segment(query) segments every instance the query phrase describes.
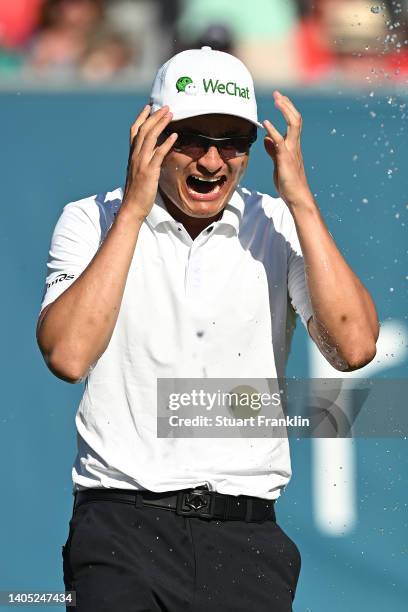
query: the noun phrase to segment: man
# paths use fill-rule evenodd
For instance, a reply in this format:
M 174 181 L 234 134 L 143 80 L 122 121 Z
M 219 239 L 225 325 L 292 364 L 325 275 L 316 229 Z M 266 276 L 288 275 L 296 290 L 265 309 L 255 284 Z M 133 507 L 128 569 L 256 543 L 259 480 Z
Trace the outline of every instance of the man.
M 264 121 L 266 151 L 274 161 L 274 180 L 281 200 L 239 186 L 259 124 L 252 80 L 245 66 L 233 56 L 205 48 L 178 53 L 159 70 L 153 85 L 151 103 L 142 110 L 131 129 L 131 147 L 125 188 L 67 205 L 53 233 L 46 290 L 38 326 L 38 342 L 48 366 L 58 377 L 74 383 L 86 378 L 85 390 L 76 418 L 79 451 L 73 469 L 75 501 L 68 539 L 63 549 L 65 586 L 76 591 L 79 611 L 274 611 L 291 611 L 300 568 L 299 549 L 275 522 L 274 503 L 291 476 L 288 439 L 210 439 L 156 438 L 157 378 L 282 377 L 288 350 L 290 315 L 293 305 L 323 354 L 339 371 L 361 368 L 373 358 L 379 329 L 375 308 L 369 293 L 343 259 L 323 221 L 307 183 L 300 146 L 301 117 L 289 99 L 275 91 L 273 100 L 288 124 L 285 137 L 268 121 Z

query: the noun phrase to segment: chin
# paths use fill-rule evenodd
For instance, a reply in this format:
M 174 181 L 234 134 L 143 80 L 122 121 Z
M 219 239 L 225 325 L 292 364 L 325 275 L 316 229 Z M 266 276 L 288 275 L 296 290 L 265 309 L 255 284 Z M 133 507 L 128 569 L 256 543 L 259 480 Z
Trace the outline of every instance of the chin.
M 223 208 L 225 204 L 223 200 L 218 202 L 213 202 L 210 204 L 206 202 L 197 202 L 184 198 L 180 198 L 179 203 L 179 208 L 186 214 L 193 217 L 200 218 L 209 218 L 213 217 L 219 213 Z

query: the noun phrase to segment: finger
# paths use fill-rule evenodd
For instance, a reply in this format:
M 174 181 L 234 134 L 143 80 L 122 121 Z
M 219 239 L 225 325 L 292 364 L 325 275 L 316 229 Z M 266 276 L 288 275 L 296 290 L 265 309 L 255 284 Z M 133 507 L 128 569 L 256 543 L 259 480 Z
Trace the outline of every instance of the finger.
M 291 144 L 297 144 L 300 138 L 302 123 L 301 116 L 287 97 L 283 96 L 277 92 L 275 92 L 279 94 L 275 96 L 275 105 L 282 113 L 287 123 L 288 127 L 288 142 Z
M 155 125 L 168 112 L 169 108 L 167 105 L 162 107 L 149 116 L 145 117 L 139 124 L 133 140 L 134 141 L 135 137 L 138 136 L 135 146 L 136 153 L 138 153 L 142 146 L 145 135 L 153 125 Z
M 269 137 L 277 149 L 286 143 L 284 138 L 276 128 L 269 120 L 265 120 L 263 123 L 264 126 L 267 131 Z
M 291 99 L 286 96 L 283 96 L 284 101 L 292 112 L 295 118 L 301 121 L 302 118 L 300 113 L 293 103 Z
M 177 140 L 178 134 L 174 132 L 165 140 L 163 144 L 157 147 L 151 161 L 153 166 L 160 167 L 165 157 L 170 151 L 172 147 Z
M 295 106 L 290 98 L 284 95 L 280 92 L 276 90 L 274 93 L 275 100 L 277 98 L 281 98 L 290 109 L 293 113 L 296 118 L 301 119 L 301 115 L 297 108 Z
M 141 112 L 137 117 L 131 127 L 130 132 L 130 144 L 132 144 L 133 140 L 135 137 L 141 125 L 142 125 L 149 115 L 151 109 L 150 105 L 146 105 Z
M 291 103 L 289 99 L 283 96 L 280 100 L 283 112 L 284 110 L 289 117 L 289 123 L 291 126 L 301 128 L 302 118 L 300 114 Z M 276 101 L 275 104 L 276 106 Z
M 264 146 L 266 151 L 270 156 L 275 164 L 276 164 L 276 149 L 275 145 L 273 141 L 270 137 L 266 136 L 264 139 Z
M 300 116 L 297 116 L 290 107 L 283 96 L 275 99 L 275 105 L 282 113 L 288 125 L 288 131 L 295 132 L 299 132 L 300 124 Z
M 143 145 L 155 146 L 157 140 L 160 135 L 163 131 L 173 119 L 173 114 L 169 111 L 164 115 L 153 125 L 152 124 L 148 130 L 146 125 L 146 130 L 144 138 Z
M 160 135 L 172 120 L 173 116 L 172 112 L 168 112 L 155 124 L 145 133 L 142 145 L 140 149 L 140 155 L 142 156 L 147 155 L 149 162 L 152 157 L 157 146 L 157 142 Z

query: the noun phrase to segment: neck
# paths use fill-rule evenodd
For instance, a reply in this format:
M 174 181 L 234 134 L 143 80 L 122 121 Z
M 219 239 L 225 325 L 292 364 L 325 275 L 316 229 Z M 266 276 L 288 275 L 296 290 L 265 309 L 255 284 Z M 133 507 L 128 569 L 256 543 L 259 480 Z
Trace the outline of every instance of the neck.
M 222 217 L 223 209 L 213 217 L 203 218 L 197 218 L 189 216 L 185 213 L 169 199 L 165 193 L 159 188 L 160 194 L 168 212 L 176 221 L 182 224 L 193 240 L 207 227 Z

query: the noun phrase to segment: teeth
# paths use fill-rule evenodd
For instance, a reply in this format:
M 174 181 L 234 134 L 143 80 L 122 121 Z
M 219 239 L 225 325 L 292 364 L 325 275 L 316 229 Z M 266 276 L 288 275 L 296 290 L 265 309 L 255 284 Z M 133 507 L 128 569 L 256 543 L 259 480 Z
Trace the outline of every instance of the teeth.
M 206 179 L 202 177 L 198 176 L 192 175 L 194 179 L 196 179 L 203 182 L 218 182 L 221 178 L 222 177 L 216 178 L 208 178 Z

